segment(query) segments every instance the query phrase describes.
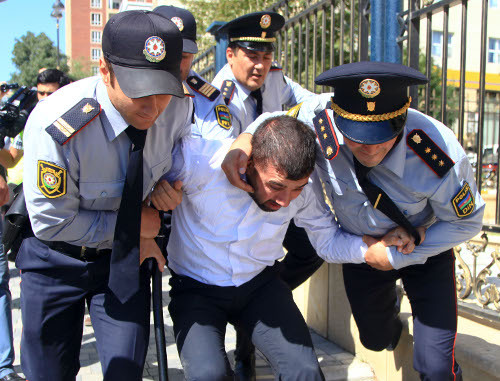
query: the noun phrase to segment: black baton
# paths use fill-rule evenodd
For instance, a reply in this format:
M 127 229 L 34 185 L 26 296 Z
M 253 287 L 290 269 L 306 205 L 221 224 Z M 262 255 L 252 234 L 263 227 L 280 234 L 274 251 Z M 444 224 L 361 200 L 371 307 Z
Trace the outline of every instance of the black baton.
M 159 372 L 159 381 L 168 381 L 168 365 L 166 349 L 166 342 L 164 328 L 163 308 L 162 297 L 162 273 L 158 268 L 157 260 L 152 260 L 152 288 L 153 310 L 154 321 L 155 339 Z M 166 228 L 164 222 L 164 213 L 160 211 L 161 225 L 160 232 L 156 239 L 156 242 L 161 250 L 166 259 Z

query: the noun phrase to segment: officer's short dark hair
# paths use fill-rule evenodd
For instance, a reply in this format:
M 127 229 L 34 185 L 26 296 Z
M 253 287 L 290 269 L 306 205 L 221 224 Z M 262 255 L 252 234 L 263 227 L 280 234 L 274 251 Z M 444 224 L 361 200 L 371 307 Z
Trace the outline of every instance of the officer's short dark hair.
M 60 88 L 70 83 L 70 78 L 66 74 L 61 71 L 57 69 L 47 69 L 38 74 L 37 79 L 37 85 L 39 84 L 54 83 L 58 83 Z
M 228 44 L 228 48 L 229 48 L 234 52 L 239 48 L 239 44 L 238 46 L 237 42 L 231 42 Z
M 305 178 L 311 174 L 315 165 L 317 147 L 314 133 L 311 128 L 295 118 L 283 115 L 266 119 L 257 129 L 252 138 L 252 158 L 255 164 L 265 165 L 273 164 L 279 172 L 285 175 L 288 180 L 296 181 Z

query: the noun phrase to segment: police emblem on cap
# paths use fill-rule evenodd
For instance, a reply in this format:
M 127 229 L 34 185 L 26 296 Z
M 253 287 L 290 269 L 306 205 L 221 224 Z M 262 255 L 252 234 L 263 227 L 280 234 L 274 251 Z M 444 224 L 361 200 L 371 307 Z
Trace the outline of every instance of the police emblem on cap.
M 56 198 L 62 196 L 66 193 L 66 169 L 52 163 L 40 160 L 39 159 L 38 164 L 37 186 L 43 195 L 49 198 Z
M 182 19 L 179 17 L 175 17 L 171 18 L 171 20 L 178 28 L 181 32 L 183 31 L 184 27 L 184 25 Z
M 262 29 L 267 29 L 271 24 L 271 16 L 267 14 L 266 14 L 262 16 L 260 21 L 260 25 Z
M 381 89 L 379 84 L 376 80 L 370 79 L 366 79 L 362 81 L 361 81 L 359 85 L 359 91 L 362 96 L 366 98 L 373 98 L 380 94 Z
M 143 53 L 148 61 L 155 63 L 162 61 L 166 57 L 165 45 L 164 41 L 158 36 L 152 36 L 147 39 L 145 43 L 145 47 Z

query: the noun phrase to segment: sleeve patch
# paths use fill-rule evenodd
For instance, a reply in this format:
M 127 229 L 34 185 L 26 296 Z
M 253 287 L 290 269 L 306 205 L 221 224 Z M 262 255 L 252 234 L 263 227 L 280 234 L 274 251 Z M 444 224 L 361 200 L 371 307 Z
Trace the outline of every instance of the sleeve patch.
M 452 204 L 457 216 L 461 218 L 465 217 L 471 214 L 475 208 L 475 200 L 469 185 L 466 181 L 463 186 L 456 195 L 452 198 Z
M 57 198 L 62 196 L 66 194 L 67 189 L 66 185 L 67 183 L 66 181 L 67 173 L 66 169 L 55 164 L 40 160 L 38 161 L 37 180 L 37 186 L 44 196 L 48 198 Z
M 210 101 L 214 101 L 219 96 L 220 92 L 217 88 L 212 85 L 201 78 L 195 76 L 191 76 L 187 78 L 188 85 L 195 91 L 199 93 L 210 100 Z
M 300 111 L 301 105 L 302 107 L 303 102 L 302 102 L 293 107 L 287 111 L 286 115 L 290 116 L 294 118 L 297 118 Z
M 223 96 L 226 104 L 227 106 L 230 103 L 234 94 L 235 84 L 233 81 L 229 80 L 225 80 L 222 85 L 221 90 Z
M 339 146 L 338 141 L 329 116 L 325 109 L 313 118 L 313 121 L 316 132 L 321 148 L 326 159 L 331 160 L 336 157 L 339 151 Z
M 79 132 L 101 113 L 101 105 L 94 98 L 84 98 L 50 125 L 50 126 L 46 128 L 46 132 L 58 143 L 62 145 L 66 144 L 71 138 Z
M 231 129 L 232 123 L 232 117 L 230 113 L 229 108 L 225 105 L 218 105 L 214 109 L 218 124 L 223 128 L 227 130 Z
M 440 177 L 444 177 L 447 173 L 455 164 L 453 160 L 446 155 L 441 149 L 426 133 L 419 129 L 415 129 L 410 132 L 407 137 L 407 144 L 436 174 Z

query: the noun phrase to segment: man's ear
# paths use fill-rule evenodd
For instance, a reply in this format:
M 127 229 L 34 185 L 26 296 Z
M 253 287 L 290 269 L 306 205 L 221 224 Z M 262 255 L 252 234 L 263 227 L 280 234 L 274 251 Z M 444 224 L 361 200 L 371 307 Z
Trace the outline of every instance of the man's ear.
M 110 72 L 108 68 L 106 63 L 102 57 L 101 57 L 99 61 L 99 70 L 101 77 L 103 81 L 106 86 L 111 86 L 111 77 Z
M 236 52 L 231 48 L 229 47 L 227 47 L 226 52 L 226 57 L 228 62 L 231 67 L 233 63 L 233 59 L 234 57 Z

